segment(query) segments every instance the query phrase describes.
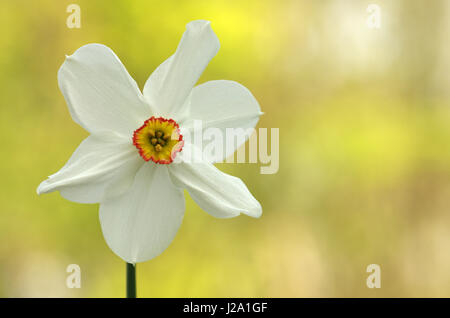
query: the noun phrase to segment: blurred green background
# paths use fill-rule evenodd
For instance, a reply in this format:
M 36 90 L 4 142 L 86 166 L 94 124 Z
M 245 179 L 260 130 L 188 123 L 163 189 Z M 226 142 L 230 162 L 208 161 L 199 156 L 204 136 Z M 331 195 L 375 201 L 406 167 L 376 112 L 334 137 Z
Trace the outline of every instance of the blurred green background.
M 77 204 L 65 200 L 57 193 L 37 197 L 36 188 L 46 177 L 60 169 L 87 133 L 73 122 L 57 85 L 57 71 L 65 57 L 84 44 L 94 42 L 103 43 L 114 50 L 141 88 L 152 71 L 174 52 L 187 23 L 196 19 L 209 19 L 221 43 L 221 49 L 205 71 L 200 82 L 217 79 L 233 79 L 247 86 L 258 99 L 264 113 L 257 127 L 280 128 L 280 168 L 277 174 L 261 175 L 259 164 L 221 164 L 220 168 L 243 179 L 264 208 L 260 220 L 243 216 L 228 220 L 217 220 L 205 213 L 187 196 L 187 208 L 184 222 L 172 245 L 160 257 L 137 266 L 138 295 L 142 297 L 358 297 L 450 296 L 450 41 L 450 1 L 373 0 L 369 1 L 260 1 L 46 1 L 2 0 L 0 4 L 0 130 L 1 146 L 0 169 L 0 297 L 123 297 L 125 293 L 125 263 L 109 250 L 102 236 L 98 218 L 98 206 Z M 81 289 L 67 289 L 65 268 L 71 263 L 80 264 L 82 277 Z M 366 266 L 373 263 L 381 265 L 381 289 L 366 288 Z M 381 29 L 369 29 L 366 25 L 368 3 L 377 3 L 381 8 Z M 66 7 L 73 2 L 81 6 L 81 29 L 68 29 Z

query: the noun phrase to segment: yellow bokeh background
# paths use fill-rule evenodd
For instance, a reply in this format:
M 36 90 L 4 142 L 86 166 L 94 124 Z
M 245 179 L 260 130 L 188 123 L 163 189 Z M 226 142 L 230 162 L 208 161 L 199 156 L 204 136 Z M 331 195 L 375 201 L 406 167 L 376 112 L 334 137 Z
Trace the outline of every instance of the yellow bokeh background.
M 200 82 L 218 79 L 235 80 L 250 88 L 265 112 L 257 126 L 263 128 L 279 128 L 280 166 L 277 174 L 260 174 L 261 164 L 219 164 L 222 170 L 242 178 L 263 207 L 263 215 L 259 220 L 243 216 L 227 220 L 216 219 L 205 213 L 186 194 L 187 208 L 183 224 L 173 243 L 161 256 L 137 266 L 138 296 L 145 297 L 413 297 L 450 296 L 450 67 L 450 2 L 446 0 L 306 1 L 295 0 L 215 1 L 56 1 L 52 0 L 24 1 L 2 0 L 0 4 L 0 130 L 1 146 L 0 169 L 0 297 L 123 297 L 125 293 L 125 264 L 104 243 L 98 219 L 98 206 L 77 204 L 65 200 L 57 192 L 39 197 L 35 191 L 41 181 L 61 168 L 87 133 L 72 121 L 57 82 L 57 72 L 65 57 L 84 44 L 95 42 L 104 44 L 113 49 L 141 88 L 152 71 L 174 52 L 187 23 L 196 19 L 209 19 L 221 43 L 221 49 L 202 75 Z M 66 266 L 78 263 L 82 273 L 81 289 L 66 288 Z M 68 29 L 66 6 L 75 2 L 81 7 L 81 29 Z M 381 265 L 381 289 L 368 289 L 366 267 L 372 263 Z M 381 29 L 369 29 L 366 24 L 369 3 L 377 3 L 381 9 Z

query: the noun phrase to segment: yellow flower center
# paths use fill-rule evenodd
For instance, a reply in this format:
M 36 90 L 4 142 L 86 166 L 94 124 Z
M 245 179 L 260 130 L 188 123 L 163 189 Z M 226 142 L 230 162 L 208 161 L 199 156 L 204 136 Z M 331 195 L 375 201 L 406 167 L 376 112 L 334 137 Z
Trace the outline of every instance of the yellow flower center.
M 170 164 L 173 160 L 178 152 L 182 151 L 183 143 L 183 137 L 180 133 L 178 124 L 174 120 L 170 119 L 152 117 L 145 121 L 143 125 L 134 132 L 133 139 L 133 143 L 139 151 L 139 153 L 144 160 L 147 161 L 151 160 L 156 163 L 163 164 Z

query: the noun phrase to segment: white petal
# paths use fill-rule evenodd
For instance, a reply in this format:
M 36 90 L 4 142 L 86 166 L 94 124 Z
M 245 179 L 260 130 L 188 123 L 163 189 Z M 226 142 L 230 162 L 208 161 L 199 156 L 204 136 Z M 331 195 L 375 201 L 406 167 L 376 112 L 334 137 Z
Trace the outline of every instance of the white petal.
M 209 21 L 198 20 L 189 23 L 174 55 L 161 64 L 152 74 L 147 81 L 144 87 L 144 94 L 154 108 L 159 110 L 161 116 L 176 118 L 176 114 L 181 111 L 191 91 L 209 62 L 216 54 L 220 46 L 218 39 L 211 28 Z
M 62 196 L 67 199 L 75 202 L 84 203 L 97 203 L 108 197 L 116 196 L 126 191 L 131 184 L 137 171 L 144 162 L 138 153 L 137 149 L 130 143 L 119 143 L 102 136 L 95 136 L 91 135 L 83 141 L 63 168 L 55 174 L 51 176 L 40 184 L 37 190 L 38 194 L 59 191 Z
M 259 104 L 249 90 L 237 82 L 224 80 L 219 80 L 215 81 L 209 81 L 194 88 L 192 92 L 190 102 L 191 102 L 189 120 L 183 123 L 183 129 L 187 129 L 193 132 L 194 124 L 194 120 L 202 120 L 203 133 L 207 128 L 218 128 L 222 133 L 223 140 L 214 139 L 210 142 L 220 142 L 219 147 L 223 146 L 223 158 L 216 158 L 217 161 L 221 161 L 235 152 L 248 138 L 247 130 L 255 127 L 262 113 Z M 240 130 L 234 130 L 237 135 L 242 135 L 242 138 L 238 138 L 233 147 L 226 148 L 226 128 L 240 128 Z M 204 147 L 209 143 L 205 140 Z
M 142 125 L 143 121 L 151 116 L 150 107 L 142 95 L 136 83 L 130 76 L 117 56 L 108 47 L 98 44 L 89 44 L 79 48 L 73 55 L 68 56 L 58 72 L 58 80 L 60 88 L 67 102 L 73 120 L 91 133 L 106 131 L 115 131 L 128 138 L 132 136 L 134 130 Z
M 205 211 L 215 217 L 220 218 L 228 218 L 237 216 L 241 213 L 254 217 L 260 217 L 262 213 L 262 209 L 260 203 L 254 198 L 245 185 L 239 178 L 223 173 L 213 165 L 209 163 L 201 163 L 200 163 L 197 157 L 194 163 L 183 162 L 173 163 L 169 166 L 169 172 L 175 185 L 181 188 L 185 188 L 196 203 Z
M 167 167 L 150 162 L 144 164 L 136 175 L 134 182 L 129 191 L 121 196 L 100 204 L 100 220 L 105 240 L 114 253 L 129 263 L 143 262 L 159 255 L 169 246 L 176 234 L 183 218 L 185 206 L 183 191 L 173 185 L 168 174 Z

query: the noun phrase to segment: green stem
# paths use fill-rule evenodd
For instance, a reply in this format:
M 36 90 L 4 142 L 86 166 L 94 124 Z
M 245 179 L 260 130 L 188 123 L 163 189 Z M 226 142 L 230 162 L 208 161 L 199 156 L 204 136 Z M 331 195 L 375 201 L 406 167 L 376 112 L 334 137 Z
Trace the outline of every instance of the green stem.
M 134 264 L 126 263 L 126 286 L 127 284 L 126 290 L 126 294 L 127 298 L 136 298 L 136 265 Z

